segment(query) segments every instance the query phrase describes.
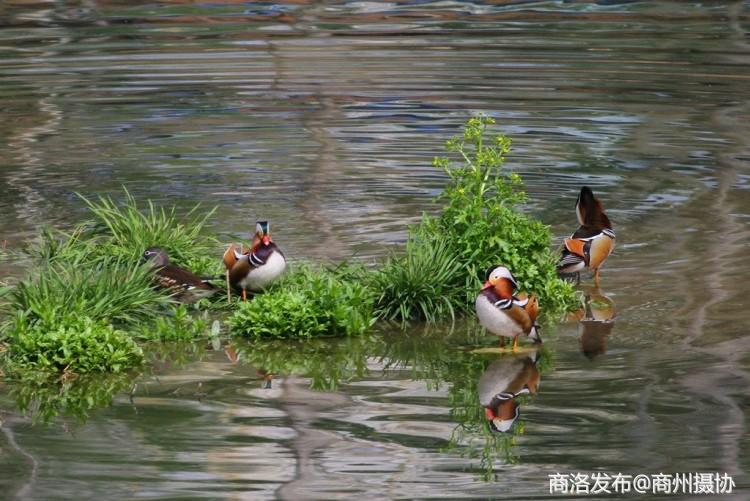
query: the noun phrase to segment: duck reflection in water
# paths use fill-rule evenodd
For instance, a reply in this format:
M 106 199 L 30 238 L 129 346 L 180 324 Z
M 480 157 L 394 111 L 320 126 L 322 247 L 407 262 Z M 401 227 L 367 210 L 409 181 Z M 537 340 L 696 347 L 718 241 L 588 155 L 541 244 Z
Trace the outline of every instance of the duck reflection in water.
M 614 326 L 616 313 L 614 302 L 596 287 L 585 292 L 585 300 L 582 308 L 570 315 L 570 320 L 579 321 L 581 334 L 580 341 L 582 353 L 590 360 L 606 352 L 606 340 Z
M 514 424 L 520 415 L 520 405 L 515 398 L 522 395 L 536 395 L 540 382 L 540 373 L 537 367 L 537 363 L 540 358 L 539 349 L 534 349 L 522 354 L 503 356 L 490 364 L 480 378 L 478 385 L 478 392 L 480 403 L 485 409 L 485 413 L 492 431 L 507 433 L 511 431 Z

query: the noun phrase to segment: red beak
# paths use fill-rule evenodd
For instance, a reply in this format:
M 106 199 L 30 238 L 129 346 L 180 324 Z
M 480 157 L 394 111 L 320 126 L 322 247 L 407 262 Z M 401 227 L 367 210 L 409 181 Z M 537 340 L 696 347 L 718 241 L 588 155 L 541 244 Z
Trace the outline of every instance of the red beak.
M 483 290 L 493 287 L 493 285 L 488 281 L 486 281 L 483 286 L 482 289 Z
M 485 413 L 488 420 L 492 420 L 496 417 L 493 411 L 489 408 L 485 408 Z
M 264 235 L 262 239 L 262 242 L 264 245 L 268 245 L 270 242 L 270 237 L 268 235 Z

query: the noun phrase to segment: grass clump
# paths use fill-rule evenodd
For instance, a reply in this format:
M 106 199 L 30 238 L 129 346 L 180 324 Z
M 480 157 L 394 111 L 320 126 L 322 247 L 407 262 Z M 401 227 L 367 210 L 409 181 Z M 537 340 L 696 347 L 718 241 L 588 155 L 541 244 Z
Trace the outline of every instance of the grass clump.
M 169 304 L 169 298 L 152 287 L 152 274 L 148 267 L 136 263 L 132 264 L 118 259 L 106 258 L 88 266 L 73 262 L 56 262 L 41 270 L 36 280 L 26 280 L 19 283 L 10 294 L 10 309 L 21 311 L 30 322 L 42 321 L 49 327 L 74 315 L 113 321 L 120 324 L 131 323 L 155 317 L 159 313 L 157 306 Z
M 9 289 L 1 288 L 3 303 L 0 307 L 12 320 L 5 323 L 4 334 L 8 348 L 3 357 L 8 374 L 29 369 L 72 373 L 101 372 L 117 372 L 142 363 L 142 354 L 133 339 L 195 339 L 207 329 L 207 319 L 193 318 L 185 308 L 174 306 L 168 291 L 154 289 L 152 269 L 141 261 L 144 248 L 161 245 L 175 263 L 195 269 L 200 274 L 211 271 L 218 275 L 221 263 L 218 257 L 210 257 L 217 241 L 199 237 L 211 212 L 199 217 L 197 205 L 183 221 L 178 220 L 175 209 L 159 209 L 149 202 L 143 209 L 126 190 L 124 203 L 118 205 L 111 198 L 101 197 L 95 202 L 82 197 L 94 218 L 69 233 L 44 230 L 38 243 L 32 246 L 27 253 L 33 260 L 32 275 Z
M 418 232 L 414 232 L 407 242 L 404 255 L 391 255 L 379 270 L 372 273 L 368 284 L 379 293 L 376 299 L 376 313 L 381 318 L 389 320 L 403 320 L 422 319 L 432 322 L 449 317 L 454 319 L 457 313 L 464 311 L 464 290 L 454 286 L 464 279 L 465 269 L 448 242 L 431 238 Z
M 332 271 L 299 265 L 271 289 L 247 302 L 240 302 L 228 321 L 233 333 L 254 337 L 289 338 L 311 338 L 325 336 L 350 336 L 362 334 L 375 322 L 372 293 L 358 281 L 345 279 L 341 271 Z
M 495 123 L 494 119 L 478 115 L 467 122 L 462 136 L 448 140 L 446 147 L 449 153 L 457 154 L 462 160 L 457 164 L 446 157 L 435 158 L 433 164 L 448 176 L 448 184 L 438 199 L 444 206 L 435 216 L 425 216 L 419 225 L 410 229 L 410 241 L 405 254 L 389 261 L 384 272 L 375 283 L 379 290 L 378 310 L 388 318 L 436 320 L 453 316 L 455 312 L 471 310 L 487 268 L 501 263 L 511 270 L 522 289 L 537 295 L 544 311 L 563 311 L 575 304 L 575 294 L 571 285 L 558 278 L 555 268 L 555 257 L 551 251 L 551 234 L 547 226 L 518 211 L 517 207 L 527 201 L 521 178 L 515 173 L 505 173 L 502 168 L 511 144 L 510 139 L 502 134 L 487 138 L 486 127 Z

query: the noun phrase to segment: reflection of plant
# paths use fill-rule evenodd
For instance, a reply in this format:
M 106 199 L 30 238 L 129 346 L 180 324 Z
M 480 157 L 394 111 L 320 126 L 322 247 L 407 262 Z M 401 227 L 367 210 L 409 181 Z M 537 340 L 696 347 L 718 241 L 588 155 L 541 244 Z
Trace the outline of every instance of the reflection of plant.
M 293 374 L 303 375 L 311 379 L 311 388 L 317 390 L 333 391 L 342 383 L 347 382 L 355 377 L 363 377 L 367 369 L 367 359 L 377 345 L 376 338 L 369 336 L 358 336 L 348 338 L 283 341 L 279 340 L 255 341 L 247 345 L 238 345 L 241 351 L 240 359 L 250 363 L 257 368 L 272 374 L 288 375 Z
M 234 333 L 256 337 L 269 337 L 282 338 L 286 337 L 307 338 L 326 336 L 348 336 L 363 334 L 374 322 L 372 294 L 357 281 L 344 279 L 336 272 L 299 265 L 269 291 L 239 305 L 228 321 Z
M 28 372 L 24 374 L 21 380 L 10 382 L 10 394 L 15 398 L 18 409 L 22 412 L 31 414 L 34 422 L 48 422 L 53 418 L 59 415 L 68 415 L 76 418 L 81 422 L 85 421 L 91 410 L 110 405 L 114 395 L 132 386 L 134 375 L 130 374 L 83 376 L 71 379 L 62 378 L 55 380 L 50 379 L 37 373 Z

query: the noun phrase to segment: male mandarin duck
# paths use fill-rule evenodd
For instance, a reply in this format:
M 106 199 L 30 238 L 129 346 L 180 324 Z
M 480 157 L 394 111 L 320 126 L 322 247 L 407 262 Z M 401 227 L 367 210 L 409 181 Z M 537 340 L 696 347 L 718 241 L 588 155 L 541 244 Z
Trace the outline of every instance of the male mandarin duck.
M 477 298 L 475 304 L 477 316 L 481 324 L 492 333 L 501 337 L 501 346 L 505 342 L 503 337 L 510 337 L 514 338 L 513 351 L 518 348 L 518 336 L 524 334 L 536 343 L 542 343 L 536 323 L 539 308 L 537 298 L 524 293 L 514 294 L 518 286 L 516 281 L 510 271 L 504 266 L 493 266 L 488 270 L 487 280 Z
M 520 415 L 520 404 L 514 399 L 521 395 L 537 395 L 540 383 L 540 373 L 537 367 L 537 363 L 540 357 L 537 348 L 527 354 L 501 357 L 490 364 L 479 379 L 477 390 L 480 404 L 485 410 L 486 417 L 493 432 L 510 432 L 513 425 Z
M 256 230 L 250 250 L 245 253 L 238 251 L 236 247 L 232 246 L 225 252 L 224 261 L 228 271 L 228 280 L 231 287 L 241 289 L 243 300 L 247 300 L 247 291 L 258 292 L 262 290 L 279 277 L 284 271 L 286 267 L 286 260 L 284 254 L 272 240 L 270 234 L 268 221 L 257 221 Z
M 161 248 L 157 247 L 150 247 L 144 251 L 143 256 L 144 260 L 151 263 L 155 275 L 154 278 L 156 284 L 162 288 L 172 290 L 179 299 L 185 301 L 194 301 L 211 295 L 217 291 L 216 287 L 186 269 L 170 264 L 167 252 Z
M 599 269 L 614 249 L 615 233 L 608 218 L 604 212 L 600 201 L 594 195 L 591 189 L 585 186 L 581 190 L 576 203 L 576 213 L 580 226 L 570 237 L 565 239 L 561 257 L 557 265 L 557 272 L 563 274 L 576 273 L 580 282 L 580 271 L 588 268 L 593 272 L 595 284 L 599 285 Z

